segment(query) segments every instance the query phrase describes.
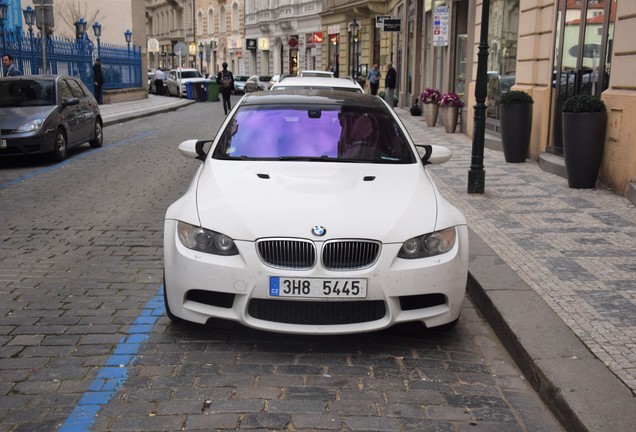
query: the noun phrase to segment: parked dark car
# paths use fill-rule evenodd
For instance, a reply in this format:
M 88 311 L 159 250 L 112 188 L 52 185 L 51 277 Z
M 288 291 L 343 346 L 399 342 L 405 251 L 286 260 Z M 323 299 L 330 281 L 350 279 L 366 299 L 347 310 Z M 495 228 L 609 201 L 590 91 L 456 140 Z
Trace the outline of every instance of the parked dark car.
M 5 78 L 0 78 L 0 156 L 17 155 L 50 154 L 52 160 L 59 161 L 66 160 L 68 149 L 88 142 L 93 149 L 103 145 L 103 123 L 97 102 L 91 93 L 80 80 L 66 76 L 37 75 Z

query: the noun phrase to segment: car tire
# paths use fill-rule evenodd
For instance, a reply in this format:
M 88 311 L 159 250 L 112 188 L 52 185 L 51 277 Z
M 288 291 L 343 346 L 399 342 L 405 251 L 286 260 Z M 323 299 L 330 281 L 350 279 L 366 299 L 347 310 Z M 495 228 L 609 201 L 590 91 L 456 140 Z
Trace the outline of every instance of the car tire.
M 93 139 L 89 141 L 89 145 L 93 148 L 98 148 L 102 147 L 103 143 L 103 126 L 101 120 L 97 119 L 95 122 L 94 129 L 94 134 Z
M 170 320 L 174 323 L 182 322 L 182 319 L 174 315 L 171 311 L 168 303 L 167 296 L 167 291 L 165 281 L 165 273 L 164 273 L 163 294 L 166 314 Z
M 64 161 L 67 157 L 68 153 L 67 138 L 64 131 L 59 127 L 56 132 L 53 150 L 51 154 L 51 159 L 56 162 Z

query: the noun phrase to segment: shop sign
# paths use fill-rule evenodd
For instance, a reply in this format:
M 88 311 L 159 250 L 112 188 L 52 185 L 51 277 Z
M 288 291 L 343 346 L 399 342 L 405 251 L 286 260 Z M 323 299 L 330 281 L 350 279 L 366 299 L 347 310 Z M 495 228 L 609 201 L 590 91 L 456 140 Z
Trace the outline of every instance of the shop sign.
M 298 45 L 298 39 L 296 35 L 293 35 L 288 38 L 287 43 L 290 48 L 296 48 Z
M 314 41 L 313 36 L 312 34 L 306 34 L 305 37 L 305 47 L 308 49 L 313 48 L 315 45 Z
M 257 48 L 257 39 L 246 39 L 246 49 L 249 50 L 256 50 Z
M 433 46 L 449 46 L 449 6 L 440 6 L 434 8 L 433 13 Z
M 270 43 L 269 38 L 265 37 L 261 37 L 259 38 L 258 39 L 258 48 L 262 51 L 266 51 L 270 49 Z
M 147 51 L 150 52 L 160 52 L 160 45 L 158 40 L 154 38 L 152 38 L 148 40 L 147 45 Z
M 401 29 L 401 19 L 384 19 L 383 23 L 384 27 L 383 26 L 383 31 L 388 32 L 399 32 Z
M 322 32 L 314 32 L 312 36 L 313 36 L 313 42 L 316 43 L 322 43 L 323 41 L 323 36 Z

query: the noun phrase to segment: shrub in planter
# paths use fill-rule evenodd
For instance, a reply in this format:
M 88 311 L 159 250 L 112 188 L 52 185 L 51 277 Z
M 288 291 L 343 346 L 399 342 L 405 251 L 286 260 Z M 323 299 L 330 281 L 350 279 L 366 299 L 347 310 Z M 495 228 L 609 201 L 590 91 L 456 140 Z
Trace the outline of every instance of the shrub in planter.
M 525 92 L 521 91 L 509 91 L 502 94 L 500 102 L 501 129 L 502 145 L 506 162 L 513 163 L 525 162 L 528 151 L 530 140 L 532 124 L 532 108 L 533 100 L 531 96 Z
M 591 188 L 595 186 L 603 154 L 607 121 L 607 115 L 605 103 L 591 95 L 579 94 L 566 99 L 562 109 L 562 125 L 564 156 L 569 188 Z

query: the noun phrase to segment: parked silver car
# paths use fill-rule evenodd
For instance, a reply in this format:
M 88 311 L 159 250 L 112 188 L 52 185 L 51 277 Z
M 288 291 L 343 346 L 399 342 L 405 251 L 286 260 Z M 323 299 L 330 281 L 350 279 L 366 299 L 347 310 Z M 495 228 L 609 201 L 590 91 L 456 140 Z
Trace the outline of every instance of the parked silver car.
M 92 148 L 101 147 L 103 142 L 103 125 L 99 107 L 95 98 L 80 80 L 68 76 L 36 75 L 4 78 L 0 78 L 0 156 L 19 155 L 28 155 L 48 153 L 53 161 L 61 161 L 67 158 L 68 149 L 88 142 Z
M 168 96 L 179 96 L 179 87 L 181 87 L 181 96 L 187 96 L 187 83 L 190 82 L 194 84 L 202 82 L 209 83 L 212 81 L 205 78 L 198 70 L 194 69 L 179 68 L 168 71 L 164 83 Z

